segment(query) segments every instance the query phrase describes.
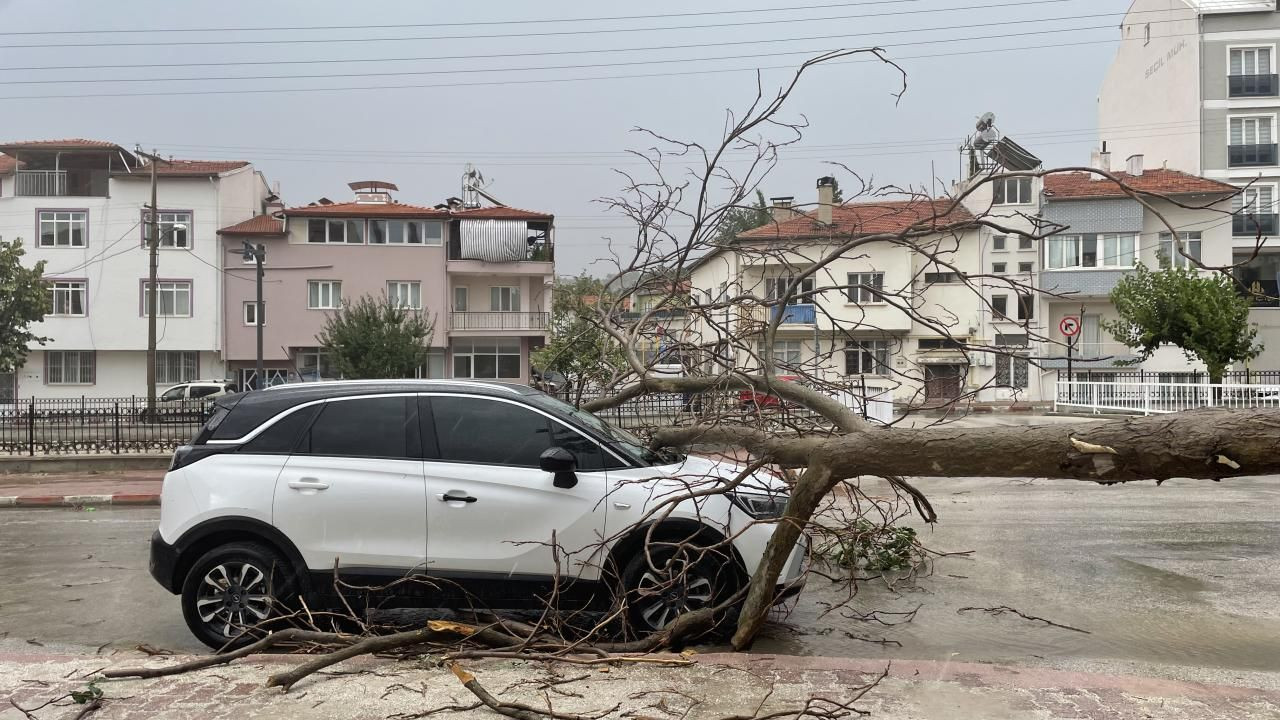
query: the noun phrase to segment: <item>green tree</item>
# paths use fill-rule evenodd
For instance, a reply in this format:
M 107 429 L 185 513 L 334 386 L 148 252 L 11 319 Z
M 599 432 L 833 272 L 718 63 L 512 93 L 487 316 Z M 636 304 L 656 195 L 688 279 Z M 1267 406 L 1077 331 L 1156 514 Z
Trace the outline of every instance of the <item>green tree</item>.
M 23 366 L 31 343 L 42 344 L 48 339 L 32 333 L 29 329 L 30 324 L 41 320 L 50 309 L 50 298 L 46 283 L 43 278 L 45 262 L 40 260 L 30 268 L 24 267 L 21 260 L 25 253 L 20 239 L 5 241 L 0 238 L 0 372 L 12 372 Z
M 1109 295 L 1120 316 L 1117 321 L 1103 323 L 1103 327 L 1118 341 L 1138 350 L 1143 360 L 1148 359 L 1160 345 L 1170 344 L 1181 348 L 1189 359 L 1200 359 L 1205 365 L 1212 383 L 1220 383 L 1225 371 L 1233 362 L 1250 360 L 1260 354 L 1262 347 L 1254 344 L 1257 332 L 1249 323 L 1249 303 L 1237 290 L 1233 280 L 1222 273 L 1202 274 L 1193 268 L 1169 268 L 1153 271 L 1140 264 L 1134 273 L 1122 278 Z
M 745 207 L 735 207 L 724 212 L 719 221 L 716 232 L 715 245 L 723 245 L 729 243 L 740 233 L 759 227 L 771 222 L 772 216 L 762 191 L 757 189 L 755 203 Z
M 435 322 L 420 311 L 403 308 L 386 296 L 380 298 L 364 295 L 354 302 L 344 301 L 341 309 L 330 314 L 317 340 L 332 357 L 335 367 L 343 377 L 353 379 L 381 379 L 414 377 L 418 368 L 425 367 Z
M 533 363 L 541 371 L 555 371 L 564 375 L 572 392 L 575 404 L 580 403 L 583 391 L 588 385 L 601 385 L 612 379 L 615 372 L 627 366 L 624 355 L 617 341 L 600 326 L 601 319 L 596 309 L 610 302 L 602 282 L 584 274 L 569 280 L 558 280 L 553 291 L 548 343 L 533 354 Z

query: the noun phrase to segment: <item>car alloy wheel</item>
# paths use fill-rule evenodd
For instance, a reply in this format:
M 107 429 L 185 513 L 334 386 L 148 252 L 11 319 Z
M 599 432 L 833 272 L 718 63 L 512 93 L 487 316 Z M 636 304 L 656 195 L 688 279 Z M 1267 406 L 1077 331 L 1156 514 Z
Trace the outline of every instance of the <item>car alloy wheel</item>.
M 712 606 L 715 595 L 713 579 L 707 575 L 699 572 L 697 565 L 693 565 L 683 558 L 676 558 L 666 569 L 655 571 L 651 568 L 641 574 L 636 588 L 635 611 L 634 616 L 640 619 L 645 630 L 654 631 L 665 628 L 671 621 L 682 614 Z
M 269 618 L 274 602 L 269 585 L 268 574 L 247 561 L 219 563 L 205 574 L 198 590 L 195 605 L 202 622 L 221 633 L 228 641 L 240 635 L 243 630 Z

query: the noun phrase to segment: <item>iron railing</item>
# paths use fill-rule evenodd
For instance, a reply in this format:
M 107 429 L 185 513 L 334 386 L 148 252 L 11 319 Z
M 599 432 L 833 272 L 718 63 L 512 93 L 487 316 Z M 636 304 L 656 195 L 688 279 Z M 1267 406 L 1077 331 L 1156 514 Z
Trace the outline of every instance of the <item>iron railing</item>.
M 1060 380 L 1056 384 L 1054 409 L 1094 413 L 1117 412 L 1147 415 L 1164 414 L 1209 407 L 1238 409 L 1261 408 L 1280 409 L 1280 385 L 1268 384 L 1204 383 L 1140 381 L 1097 382 Z
M 450 330 L 545 330 L 549 321 L 549 312 L 516 312 L 487 311 L 483 312 L 450 312 Z
M 146 397 L 112 398 L 25 398 L 0 400 L 0 454 L 29 455 L 167 453 L 190 441 L 209 416 L 213 402 L 204 400 L 157 402 L 154 411 L 148 413 Z
M 1280 215 L 1274 214 L 1248 214 L 1246 215 L 1235 215 L 1232 219 L 1232 231 L 1234 236 L 1256 236 L 1259 232 L 1264 235 L 1277 235 L 1278 231 Z
M 20 170 L 16 172 L 15 196 L 67 196 L 67 172 L 62 170 Z
M 1228 146 L 1228 167 L 1275 165 L 1277 160 L 1277 143 L 1269 144 L 1244 144 Z
M 1229 97 L 1265 97 L 1277 95 L 1277 74 L 1250 74 L 1248 75 L 1229 75 Z

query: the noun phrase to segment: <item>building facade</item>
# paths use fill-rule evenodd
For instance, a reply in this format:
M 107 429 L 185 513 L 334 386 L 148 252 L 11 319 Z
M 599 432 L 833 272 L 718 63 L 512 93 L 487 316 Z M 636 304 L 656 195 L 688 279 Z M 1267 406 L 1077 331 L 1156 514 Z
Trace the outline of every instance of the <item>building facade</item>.
M 1233 252 L 1229 199 L 1236 189 L 1226 183 L 1167 169 L 1145 170 L 1139 155 L 1115 172 L 1126 185 L 1147 194 L 1148 207 L 1125 193 L 1117 183 L 1083 172 L 1007 178 L 993 182 L 982 173 L 955 188 L 961 203 L 951 199 L 832 204 L 821 178 L 816 213 L 790 209 L 790 198 L 774 199 L 775 222 L 739 235 L 737 243 L 699 260 L 692 271 L 693 297 L 703 304 L 716 306 L 715 317 L 693 324 L 702 344 L 714 344 L 716 333 L 735 338 L 781 315 L 773 347 L 758 346 L 757 354 L 771 353 L 785 376 L 788 367 L 825 381 L 867 387 L 903 405 L 934 405 L 963 398 L 992 403 L 1051 400 L 1058 377 L 1068 368 L 1103 378 L 1107 372 L 1146 371 L 1173 378 L 1204 369 L 1174 348 L 1163 348 L 1142 363 L 1133 349 L 1114 341 L 1103 326 L 1118 317 L 1107 296 L 1140 263 L 1153 268 L 1189 264 L 1188 256 L 1209 265 L 1227 265 Z M 909 228 L 918 232 L 910 244 L 857 240 Z M 786 306 L 766 304 L 785 296 L 787 287 L 817 263 L 821 269 L 801 281 Z M 720 299 L 748 296 L 766 302 L 719 310 Z M 1070 339 L 1060 328 L 1065 316 L 1077 317 L 1081 331 Z M 733 359 L 738 367 L 758 367 L 760 359 L 740 350 Z M 1064 229 L 1038 241 L 1047 226 Z M 1101 153 L 1094 164 L 1110 162 Z
M 429 207 L 396 202 L 391 183 L 353 183 L 354 200 L 342 203 L 323 202 L 295 208 L 270 207 L 266 213 L 220 231 L 227 267 L 224 279 L 225 355 L 229 372 L 242 387 L 256 387 L 256 323 L 263 322 L 265 384 L 335 378 L 339 375 L 317 339 L 330 315 L 345 302 L 363 296 L 386 297 L 422 313 L 434 323 L 429 362 L 418 372 L 424 377 L 479 378 L 529 382 L 529 352 L 545 344 L 553 277 L 553 216 L 509 207 L 464 207 L 458 203 Z M 265 249 L 262 318 L 256 312 L 256 265 L 243 259 L 245 242 Z
M 1230 202 L 1237 216 L 1221 220 L 1230 230 L 1232 251 L 1228 257 L 1238 267 L 1237 276 L 1255 307 L 1250 317 L 1258 328 L 1265 352 L 1251 364 L 1260 368 L 1280 367 L 1280 249 L 1274 238 L 1279 229 L 1277 203 L 1280 199 L 1280 158 L 1277 151 L 1277 117 L 1280 113 L 1280 84 L 1277 77 L 1276 55 L 1280 37 L 1280 15 L 1276 3 L 1262 0 L 1136 0 L 1120 25 L 1121 43 L 1097 98 L 1101 141 L 1114 158 L 1143 154 L 1150 167 L 1173 167 L 1246 189 Z
M 147 238 L 151 192 L 150 168 L 126 149 L 108 141 L 71 140 L 0 143 L 0 237 L 22 239 L 28 262 L 44 261 L 52 312 L 32 330 L 49 341 L 32 347 L 24 367 L 6 377 L 0 375 L 0 397 L 114 397 L 147 395 L 147 334 L 146 296 L 149 273 Z M 157 165 L 160 241 L 157 303 L 158 315 L 156 382 L 159 388 L 189 380 L 223 377 L 221 297 L 223 287 L 218 229 L 260 213 L 268 190 L 264 178 L 247 162 L 170 160 Z

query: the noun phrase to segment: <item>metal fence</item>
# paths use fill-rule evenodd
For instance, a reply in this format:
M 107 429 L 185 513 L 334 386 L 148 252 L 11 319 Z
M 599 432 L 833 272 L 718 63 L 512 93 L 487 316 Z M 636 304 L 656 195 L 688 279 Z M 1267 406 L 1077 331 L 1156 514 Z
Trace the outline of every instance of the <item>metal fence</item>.
M 1210 383 L 1114 382 L 1096 382 L 1059 380 L 1057 384 L 1054 402 L 1055 410 L 1081 411 L 1093 413 L 1108 412 L 1123 412 L 1147 415 L 1169 413 L 1209 407 L 1240 409 L 1265 408 L 1280 408 L 1280 384 Z
M 154 410 L 148 413 L 146 397 L 117 398 L 21 399 L 0 401 L 0 454 L 23 455 L 166 453 L 191 440 L 208 417 L 212 403 L 204 400 L 157 402 Z
M 1197 384 L 1210 382 L 1207 373 L 1196 371 L 1184 372 L 1178 371 L 1123 370 L 1101 369 L 1082 369 L 1074 370 L 1069 377 L 1065 370 L 1059 370 L 1057 374 L 1058 381 L 1102 382 L 1135 382 L 1188 383 Z M 1225 372 L 1222 379 L 1223 384 L 1270 385 L 1280 384 L 1280 370 L 1242 370 Z
M 814 411 L 772 395 L 745 390 L 713 390 L 694 393 L 649 393 L 592 413 L 615 426 L 644 434 L 656 428 L 699 423 L 706 420 L 733 420 L 751 423 L 765 422 L 780 429 L 818 429 L 831 424 Z M 882 423 L 893 422 L 892 388 L 859 384 L 833 392 L 835 398 L 867 419 Z M 559 394 L 559 398 L 571 404 L 584 405 L 603 396 L 612 396 L 615 392 L 584 391 L 580 397 L 573 390 Z

